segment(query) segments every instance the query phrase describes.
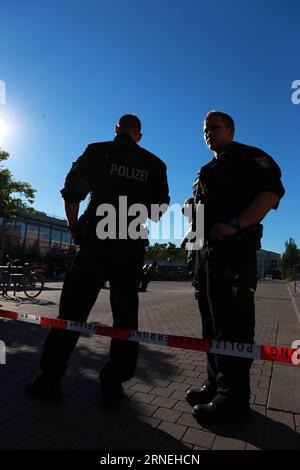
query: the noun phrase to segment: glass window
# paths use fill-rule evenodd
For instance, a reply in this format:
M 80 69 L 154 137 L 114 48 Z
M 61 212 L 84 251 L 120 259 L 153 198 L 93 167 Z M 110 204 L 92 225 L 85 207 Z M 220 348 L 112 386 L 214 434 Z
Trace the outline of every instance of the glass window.
M 62 233 L 62 239 L 61 248 L 64 249 L 68 249 L 70 247 L 71 237 L 70 232 L 66 230 L 63 230 Z
M 26 240 L 25 245 L 25 253 L 31 255 L 37 256 L 39 252 L 38 240 L 39 232 L 39 226 L 36 224 L 27 224 Z
M 39 244 L 41 256 L 43 256 L 48 252 L 50 243 L 50 226 L 40 226 Z
M 24 221 L 20 220 L 17 219 L 15 224 L 14 235 L 14 245 L 19 246 L 23 245 L 23 244 L 25 240 L 26 228 L 26 224 Z
M 20 219 L 16 219 L 15 225 L 14 228 L 14 234 L 12 238 L 12 253 L 11 253 L 13 258 L 18 258 L 22 259 L 24 254 L 24 246 L 26 230 L 26 223 Z
M 52 227 L 51 236 L 51 247 L 60 247 L 61 241 L 61 230 L 53 228 Z
M 39 226 L 35 224 L 28 224 L 27 227 L 26 239 L 26 243 L 28 243 L 32 245 L 34 241 L 38 240 L 39 228 Z
M 49 244 L 50 242 L 50 227 L 48 226 L 40 226 L 40 234 L 39 238 L 41 242 L 42 241 Z
M 6 222 L 4 226 L 3 241 L 3 245 L 4 253 L 11 255 L 10 254 L 9 252 L 11 251 L 13 238 L 14 232 L 14 222 Z
M 13 235 L 14 231 L 14 222 L 7 222 L 6 225 L 5 231 L 11 236 Z

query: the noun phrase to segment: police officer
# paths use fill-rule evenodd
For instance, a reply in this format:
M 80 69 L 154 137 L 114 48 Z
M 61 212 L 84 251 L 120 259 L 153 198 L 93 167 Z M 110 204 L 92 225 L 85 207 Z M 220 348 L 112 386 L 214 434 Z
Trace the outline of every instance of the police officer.
M 202 248 L 196 252 L 195 284 L 202 321 L 203 337 L 223 341 L 246 343 L 254 343 L 255 314 L 254 297 L 257 281 L 256 252 L 261 246 L 262 226 L 260 222 L 271 209 L 277 209 L 279 201 L 285 191 L 281 182 L 281 171 L 273 159 L 262 150 L 233 141 L 234 131 L 234 121 L 229 115 L 218 111 L 210 111 L 204 119 L 204 139 L 208 148 L 213 151 L 214 157 L 210 162 L 201 168 L 194 184 L 194 199 L 187 202 L 204 204 L 204 243 Z M 201 388 L 190 388 L 186 393 L 186 399 L 193 407 L 193 413 L 197 420 L 213 419 L 217 420 L 240 415 L 249 410 L 250 388 L 249 372 L 253 361 L 250 359 L 207 353 L 207 368 L 208 378 Z
M 144 259 L 145 247 L 149 242 L 142 236 L 131 238 L 121 233 L 120 217 L 129 224 L 134 217 L 127 217 L 119 203 L 119 197 L 127 198 L 127 209 L 134 204 L 139 204 L 146 208 L 150 217 L 151 204 L 164 205 L 158 217 L 166 210 L 169 201 L 166 165 L 157 157 L 138 145 L 142 136 L 140 120 L 134 115 L 127 114 L 121 117 L 116 127 L 116 137 L 113 141 L 90 144 L 84 152 L 73 165 L 66 178 L 65 185 L 61 192 L 65 202 L 65 210 L 69 228 L 80 248 L 72 266 L 65 279 L 61 296 L 58 318 L 86 322 L 90 312 L 104 283 L 108 280 L 110 284 L 110 297 L 114 327 L 134 329 L 138 329 L 138 289 L 140 274 Z M 27 393 L 32 396 L 36 396 L 52 401 L 59 401 L 62 397 L 60 382 L 67 367 L 67 362 L 79 338 L 79 333 L 56 329 L 51 329 L 45 343 L 40 363 L 41 373 L 27 387 Z M 122 382 L 133 377 L 137 360 L 139 343 L 112 338 L 110 346 L 109 359 L 99 375 L 102 393 L 102 407 L 106 409 L 114 407 L 122 397 Z M 107 234 L 99 238 L 98 224 L 104 217 L 98 216 L 100 204 L 112 205 L 116 214 L 116 224 L 108 220 L 112 227 L 116 229 L 114 234 L 108 229 Z M 85 199 L 90 193 L 90 200 L 86 211 L 78 222 L 78 214 L 80 202 Z

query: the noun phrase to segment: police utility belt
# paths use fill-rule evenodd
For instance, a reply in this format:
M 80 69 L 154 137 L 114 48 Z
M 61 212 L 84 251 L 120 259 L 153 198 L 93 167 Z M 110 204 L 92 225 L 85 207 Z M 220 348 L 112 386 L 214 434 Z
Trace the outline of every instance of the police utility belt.
M 263 226 L 260 222 L 239 230 L 236 234 L 225 237 L 223 241 L 235 243 L 239 244 L 239 245 L 251 248 L 260 249 L 261 247 L 261 240 L 263 233 Z M 203 247 L 215 246 L 219 241 L 214 240 L 209 236 L 205 236 L 204 240 Z

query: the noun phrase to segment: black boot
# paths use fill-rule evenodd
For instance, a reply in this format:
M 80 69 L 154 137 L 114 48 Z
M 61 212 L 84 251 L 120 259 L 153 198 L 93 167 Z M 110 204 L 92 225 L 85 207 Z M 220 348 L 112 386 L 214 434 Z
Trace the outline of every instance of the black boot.
M 235 421 L 244 418 L 248 413 L 250 409 L 249 400 L 241 400 L 225 397 L 219 394 L 217 394 L 214 399 L 210 402 L 206 404 L 198 404 L 193 407 L 193 414 L 195 418 L 199 421 L 217 421 L 222 422 Z
M 125 396 L 124 393 L 123 388 L 121 384 L 114 384 L 114 386 L 113 387 L 102 382 L 101 383 L 101 392 L 102 394 L 100 404 L 100 408 L 104 410 L 112 410 L 116 408 Z
M 58 402 L 62 400 L 62 393 L 59 380 L 54 379 L 42 372 L 26 386 L 26 394 L 32 397 L 36 398 L 40 398 L 50 402 Z
M 194 406 L 197 404 L 202 404 L 209 403 L 215 396 L 217 392 L 217 389 L 215 385 L 208 381 L 207 381 L 199 388 L 190 388 L 186 391 L 185 398 L 188 403 L 192 406 Z

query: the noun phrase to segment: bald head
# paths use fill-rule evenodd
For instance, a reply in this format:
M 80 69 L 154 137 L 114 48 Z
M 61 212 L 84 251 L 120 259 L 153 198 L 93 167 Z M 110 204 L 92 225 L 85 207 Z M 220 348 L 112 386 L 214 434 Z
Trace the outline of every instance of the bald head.
M 136 143 L 139 142 L 142 136 L 141 131 L 141 123 L 140 119 L 136 116 L 132 114 L 124 114 L 119 120 L 116 126 L 116 134 L 125 133 L 129 134 Z

